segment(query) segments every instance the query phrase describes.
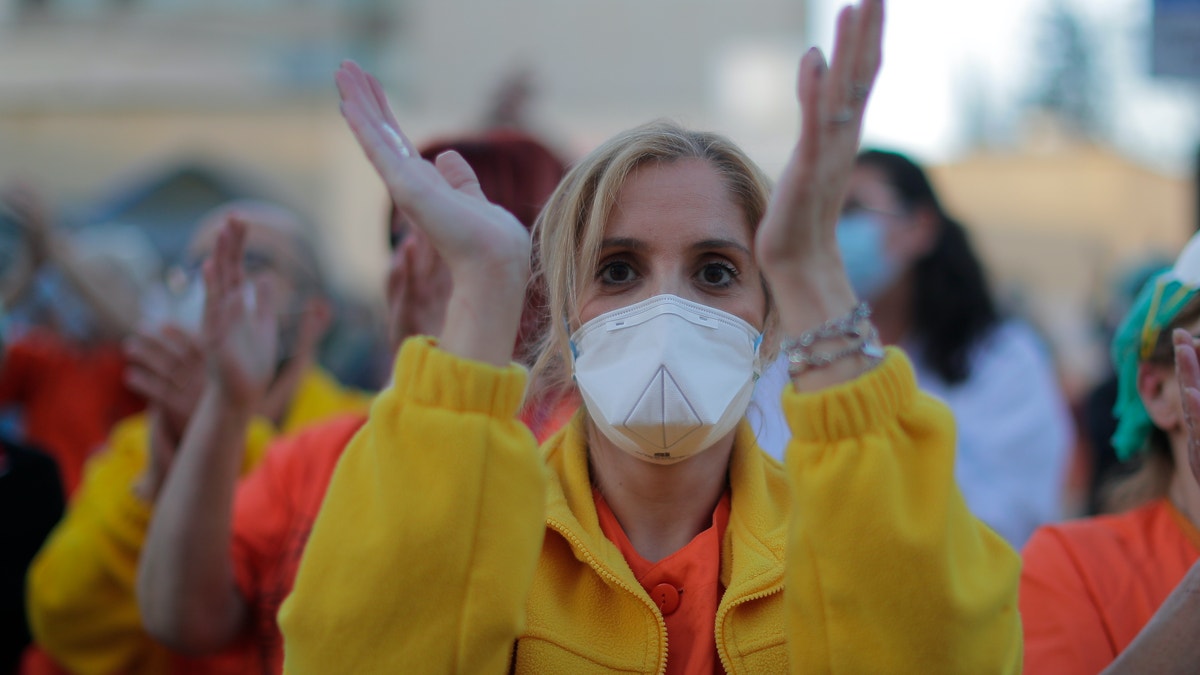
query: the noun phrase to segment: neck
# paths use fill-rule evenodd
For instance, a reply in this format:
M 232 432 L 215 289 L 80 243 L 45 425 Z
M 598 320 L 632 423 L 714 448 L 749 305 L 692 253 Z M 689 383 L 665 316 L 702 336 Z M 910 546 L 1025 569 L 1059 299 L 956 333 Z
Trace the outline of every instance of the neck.
M 647 561 L 656 562 L 683 548 L 697 535 L 711 526 L 713 512 L 726 488 L 726 478 L 736 432 L 732 432 L 714 446 L 688 459 L 669 465 L 653 464 L 626 453 L 589 425 L 589 459 L 592 479 L 613 512 L 634 549 Z
M 896 345 L 902 342 L 910 330 L 912 319 L 914 298 L 915 272 L 908 271 L 877 298 L 870 302 L 873 322 L 879 332 L 881 341 L 887 345 Z

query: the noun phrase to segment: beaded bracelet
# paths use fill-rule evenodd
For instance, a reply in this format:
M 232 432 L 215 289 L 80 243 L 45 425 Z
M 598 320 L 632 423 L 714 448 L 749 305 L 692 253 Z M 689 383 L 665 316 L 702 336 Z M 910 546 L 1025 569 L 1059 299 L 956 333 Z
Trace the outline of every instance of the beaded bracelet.
M 788 360 L 788 372 L 793 377 L 814 369 L 823 368 L 850 356 L 861 355 L 874 362 L 882 360 L 884 352 L 879 342 L 877 329 L 869 323 L 870 309 L 865 302 L 860 304 L 847 315 L 827 321 L 815 330 L 806 332 L 797 338 L 785 341 L 781 347 Z M 813 348 L 817 343 L 843 339 L 852 340 L 851 344 L 832 352 L 816 352 Z

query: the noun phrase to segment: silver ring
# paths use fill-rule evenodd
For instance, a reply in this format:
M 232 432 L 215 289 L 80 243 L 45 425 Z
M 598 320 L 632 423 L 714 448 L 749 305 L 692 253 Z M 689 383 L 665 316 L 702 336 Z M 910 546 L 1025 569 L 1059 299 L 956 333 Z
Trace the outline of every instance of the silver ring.
M 852 84 L 850 87 L 850 97 L 852 101 L 860 102 L 866 100 L 871 90 L 870 85 L 858 84 Z
M 854 114 L 852 109 L 848 107 L 843 107 L 828 119 L 829 123 L 837 125 L 850 123 L 854 118 Z

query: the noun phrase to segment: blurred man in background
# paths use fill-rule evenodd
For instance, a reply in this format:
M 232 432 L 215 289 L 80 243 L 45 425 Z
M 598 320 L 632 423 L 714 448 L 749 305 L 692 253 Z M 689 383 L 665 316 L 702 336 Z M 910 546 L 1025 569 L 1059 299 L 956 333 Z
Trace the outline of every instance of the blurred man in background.
M 333 319 L 315 254 L 297 217 L 276 205 L 259 202 L 237 202 L 220 207 L 201 220 L 189 250 L 189 271 L 181 288 L 174 289 L 152 323 L 129 338 L 126 353 L 130 363 L 125 380 L 149 402 L 146 414 L 129 419 L 115 429 L 104 450 L 95 457 L 67 514 L 34 562 L 29 575 L 30 620 L 37 644 L 71 673 L 90 673 L 244 672 L 241 658 L 192 660 L 171 653 L 144 632 L 134 593 L 134 582 L 148 526 L 161 490 L 173 471 L 175 452 L 200 399 L 206 367 L 200 325 L 204 297 L 200 272 L 227 222 L 235 219 L 247 232 L 241 266 L 252 295 L 247 300 L 274 315 L 275 335 L 242 335 L 249 342 L 271 338 L 279 347 L 268 388 L 246 431 L 244 448 L 237 447 L 241 474 L 248 472 L 262 460 L 268 441 L 280 433 L 290 433 L 340 413 L 366 410 L 367 395 L 345 389 L 316 365 L 317 346 Z

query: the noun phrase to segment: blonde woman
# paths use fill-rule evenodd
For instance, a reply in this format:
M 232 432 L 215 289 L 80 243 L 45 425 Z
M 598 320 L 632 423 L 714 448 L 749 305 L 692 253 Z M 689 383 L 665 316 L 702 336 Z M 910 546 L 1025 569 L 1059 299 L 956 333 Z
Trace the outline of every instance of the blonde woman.
M 383 672 L 543 673 L 1016 672 L 1020 665 L 1016 554 L 969 514 L 953 483 L 953 422 L 943 406 L 918 392 L 909 363 L 898 350 L 883 351 L 841 268 L 833 230 L 859 138 L 863 109 L 880 61 L 882 2 L 869 0 L 842 12 L 832 64 L 814 49 L 801 62 L 799 96 L 804 117 L 801 140 L 770 202 L 765 177 L 738 148 L 721 137 L 657 123 L 619 135 L 582 160 L 563 180 L 541 216 L 537 237 L 553 326 L 537 369 L 539 386 L 577 386 L 585 408 L 540 450 L 517 418 L 528 374 L 509 360 L 529 273 L 531 242 L 513 217 L 483 200 L 469 168 L 453 153 L 420 162 L 392 116 L 377 82 L 350 63 L 337 74 L 344 115 L 402 211 L 430 237 L 453 274 L 453 291 L 441 340 L 410 339 L 398 354 L 394 386 L 382 394 L 338 466 L 280 621 L 285 638 L 285 673 Z M 782 395 L 794 435 L 784 467 L 757 448 L 744 416 L 756 370 L 773 356 L 781 337 L 792 360 L 793 386 Z

